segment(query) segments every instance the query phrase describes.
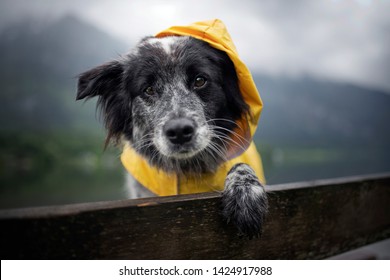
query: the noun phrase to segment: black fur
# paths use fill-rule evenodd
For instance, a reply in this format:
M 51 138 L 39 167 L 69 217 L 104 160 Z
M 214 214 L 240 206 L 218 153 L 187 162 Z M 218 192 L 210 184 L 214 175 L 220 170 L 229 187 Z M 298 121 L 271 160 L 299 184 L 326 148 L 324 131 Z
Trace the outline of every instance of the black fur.
M 123 81 L 123 65 L 117 61 L 113 61 L 97 67 L 83 73 L 79 76 L 77 96 L 76 100 L 98 96 L 98 107 L 101 111 L 108 134 L 106 146 L 111 138 L 118 140 L 124 129 L 131 126 L 131 120 L 129 117 L 131 113 L 130 109 L 127 105 L 131 103 L 131 99 L 129 95 L 124 92 Z
M 172 67 L 163 51 L 148 45 L 140 47 L 138 55 L 130 54 L 125 56 L 119 61 L 110 62 L 83 73 L 79 77 L 77 96 L 77 100 L 99 96 L 98 105 L 103 114 L 109 137 L 118 140 L 123 133 L 128 140 L 132 141 L 132 127 L 131 100 L 142 94 L 142 87 L 146 82 L 167 78 L 158 76 Z M 248 106 L 243 100 L 238 87 L 237 76 L 232 62 L 224 52 L 212 48 L 205 42 L 192 38 L 188 48 L 176 52 L 177 59 L 181 61 L 180 67 L 187 70 L 189 80 L 203 69 L 196 69 L 200 64 L 208 70 L 213 69 L 213 73 L 218 74 L 215 78 L 217 84 L 205 91 L 199 93 L 200 98 L 206 103 L 205 112 L 211 118 L 222 118 L 234 121 L 249 112 Z M 214 122 L 217 126 L 221 126 L 231 129 L 236 128 L 233 123 L 218 120 Z M 220 132 L 226 134 L 225 130 Z
M 239 88 L 238 80 L 234 66 L 226 53 L 213 48 L 204 42 L 190 37 L 178 37 L 161 40 L 149 36 L 141 41 L 134 51 L 115 61 L 110 62 L 81 74 L 79 78 L 77 100 L 98 96 L 98 105 L 103 115 L 108 134 L 106 144 L 111 140 L 117 143 L 121 140 L 126 141 L 152 165 L 167 172 L 173 172 L 181 175 L 210 173 L 215 171 L 226 159 L 227 145 L 241 145 L 230 141 L 232 131 L 238 128 L 236 121 L 241 118 L 250 116 L 250 109 L 244 101 Z M 266 205 L 266 194 L 259 196 L 260 192 L 253 191 L 252 188 L 263 188 L 251 169 L 236 168 L 229 173 L 229 183 L 223 194 L 224 216 L 238 227 L 240 232 L 252 236 L 261 231 Z M 164 133 L 164 127 L 170 120 L 186 119 L 188 123 L 193 124 L 194 136 L 188 143 L 177 144 L 170 142 Z M 195 82 L 199 77 L 205 81 L 204 85 L 198 86 Z
M 225 188 L 222 194 L 222 214 L 226 221 L 234 224 L 239 230 L 241 234 L 251 237 L 259 237 L 262 233 L 262 229 L 268 209 L 268 202 L 267 197 L 262 186 L 254 172 L 247 164 L 236 164 L 228 173 L 225 183 Z

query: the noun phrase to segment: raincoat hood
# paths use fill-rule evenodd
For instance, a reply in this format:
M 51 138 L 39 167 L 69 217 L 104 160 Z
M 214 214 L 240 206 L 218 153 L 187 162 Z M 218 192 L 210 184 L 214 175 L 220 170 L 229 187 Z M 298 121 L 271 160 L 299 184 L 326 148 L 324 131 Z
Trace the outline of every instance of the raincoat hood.
M 227 173 L 234 164 L 239 163 L 247 163 L 253 168 L 260 181 L 265 182 L 261 160 L 255 146 L 252 141 L 252 138 L 255 133 L 263 105 L 259 94 L 250 72 L 246 66 L 239 57 L 237 51 L 229 34 L 223 22 L 217 19 L 207 21 L 197 22 L 187 26 L 173 26 L 157 34 L 156 37 L 177 36 L 190 36 L 206 42 L 215 48 L 224 51 L 229 57 L 234 64 L 238 79 L 240 90 L 245 102 L 249 105 L 250 111 L 249 116 L 244 116 L 238 121 L 240 128 L 235 131 L 247 141 L 246 150 L 230 151 L 228 156 L 229 160 L 221 165 L 215 173 L 203 174 L 201 179 L 189 176 L 179 176 L 176 174 L 169 174 L 149 165 L 147 161 L 126 143 L 121 158 L 122 162 L 125 167 L 137 181 L 154 193 L 158 195 L 170 195 L 196 193 L 203 192 L 221 190 L 224 188 L 224 183 Z
M 174 26 L 158 33 L 155 37 L 163 37 L 176 35 L 183 36 L 190 36 L 208 43 L 215 48 L 223 51 L 227 54 L 234 64 L 239 82 L 239 87 L 245 102 L 250 106 L 251 116 L 248 116 L 250 133 L 250 141 L 255 133 L 260 116 L 263 104 L 251 74 L 249 70 L 239 57 L 238 53 L 229 33 L 228 32 L 223 22 L 217 19 L 207 21 L 197 22 L 187 26 Z

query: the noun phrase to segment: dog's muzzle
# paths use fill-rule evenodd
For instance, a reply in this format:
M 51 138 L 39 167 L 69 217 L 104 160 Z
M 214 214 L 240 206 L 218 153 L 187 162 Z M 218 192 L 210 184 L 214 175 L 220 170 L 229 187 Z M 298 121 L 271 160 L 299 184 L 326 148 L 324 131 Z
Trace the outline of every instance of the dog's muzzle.
M 163 132 L 164 134 L 171 143 L 177 145 L 182 145 L 190 142 L 193 138 L 195 131 L 196 127 L 192 120 L 191 120 L 187 118 L 177 118 L 169 121 L 165 124 L 163 128 Z
M 187 117 L 175 117 L 168 120 L 161 126 L 156 127 L 156 131 L 154 134 L 153 141 L 158 151 L 163 155 L 170 158 L 183 159 L 187 159 L 192 157 L 203 150 L 209 145 L 210 139 L 210 132 L 207 125 L 199 125 L 199 121 L 193 118 Z

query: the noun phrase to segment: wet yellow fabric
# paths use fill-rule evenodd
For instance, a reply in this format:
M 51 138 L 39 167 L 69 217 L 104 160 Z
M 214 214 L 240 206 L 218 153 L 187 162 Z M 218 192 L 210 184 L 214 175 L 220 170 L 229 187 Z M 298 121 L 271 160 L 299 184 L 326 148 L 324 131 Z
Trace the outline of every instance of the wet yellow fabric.
M 202 174 L 202 177 L 179 177 L 175 174 L 169 174 L 149 165 L 147 161 L 135 152 L 130 146 L 126 145 L 122 154 L 121 159 L 124 166 L 137 181 L 157 195 L 163 196 L 181 194 L 197 193 L 223 190 L 224 185 L 224 181 L 228 172 L 233 165 L 237 163 L 246 163 L 252 167 L 261 181 L 264 182 L 263 169 L 259 155 L 253 142 L 244 153 L 237 157 L 230 160 L 219 167 L 216 173 L 211 174 Z
M 128 145 L 125 146 L 121 157 L 122 162 L 125 167 L 137 181 L 154 193 L 161 196 L 170 195 L 195 193 L 222 190 L 224 186 L 224 181 L 227 173 L 234 164 L 239 163 L 246 163 L 252 167 L 261 181 L 265 182 L 261 159 L 252 140 L 253 135 L 254 135 L 263 105 L 259 94 L 250 72 L 246 66 L 240 59 L 232 40 L 223 22 L 215 18 L 214 20 L 197 22 L 187 26 L 173 26 L 157 34 L 156 37 L 175 36 L 190 36 L 205 41 L 215 48 L 226 52 L 234 64 L 237 74 L 239 82 L 239 87 L 245 101 L 249 105 L 251 112 L 249 116 L 245 116 L 238 121 L 240 128 L 235 131 L 239 136 L 237 140 L 241 143 L 248 143 L 247 148 L 244 152 L 236 146 L 235 151 L 230 151 L 228 156 L 230 160 L 221 165 L 215 173 L 211 174 L 202 174 L 202 177 L 195 176 L 179 177 L 175 174 L 169 174 L 149 165 L 146 160 L 139 155 Z M 239 140 L 244 137 L 245 141 Z
M 250 128 L 250 135 L 253 136 L 256 130 L 258 122 L 263 105 L 259 94 L 250 72 L 246 66 L 241 60 L 234 44 L 223 22 L 217 18 L 213 20 L 198 22 L 192 24 L 188 26 L 173 26 L 157 34 L 156 37 L 162 37 L 175 35 L 190 36 L 205 41 L 215 48 L 226 52 L 234 64 L 239 81 L 239 86 L 244 99 L 251 109 L 252 115 L 252 120 L 249 124 Z

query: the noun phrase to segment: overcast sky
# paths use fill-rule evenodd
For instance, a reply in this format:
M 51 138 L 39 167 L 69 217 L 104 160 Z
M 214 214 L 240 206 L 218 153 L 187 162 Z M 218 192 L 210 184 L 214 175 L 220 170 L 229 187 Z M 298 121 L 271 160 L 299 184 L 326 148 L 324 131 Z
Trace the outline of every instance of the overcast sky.
M 361 85 L 384 89 L 390 92 L 390 0 L 375 1 L 367 0 L 271 0 L 267 1 L 231 0 L 199 0 L 195 1 L 175 0 L 170 1 L 144 0 L 69 0 L 65 1 L 41 0 L 0 0 L 0 27 L 27 17 L 32 17 L 49 21 L 71 13 L 128 42 L 130 47 L 143 36 L 153 34 L 172 25 L 182 25 L 206 19 L 219 18 L 225 22 L 242 58 L 252 70 L 276 76 L 300 77 L 305 74 L 319 78 L 349 82 Z

